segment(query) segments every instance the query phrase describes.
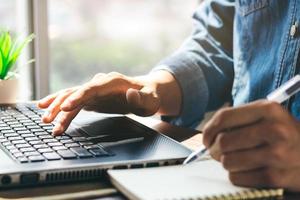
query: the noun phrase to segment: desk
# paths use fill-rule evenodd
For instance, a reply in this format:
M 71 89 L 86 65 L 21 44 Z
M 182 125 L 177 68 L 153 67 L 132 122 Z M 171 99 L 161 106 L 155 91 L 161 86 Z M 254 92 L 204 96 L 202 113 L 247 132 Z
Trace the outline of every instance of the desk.
M 90 195 L 90 192 L 100 189 L 108 189 L 112 187 L 109 182 L 105 182 L 97 181 L 99 182 L 78 183 L 66 184 L 62 185 L 44 186 L 37 187 L 33 188 L 27 188 L 4 190 L 0 191 L 0 199 L 29 199 L 48 199 L 74 199 L 74 196 L 64 196 L 67 194 L 72 194 L 76 192 L 81 192 Z M 150 127 L 159 132 L 163 133 L 168 136 L 180 142 L 184 145 L 192 149 L 196 149 L 199 144 L 201 144 L 202 136 L 199 132 L 194 130 L 176 127 L 169 124 L 153 118 L 143 118 L 131 115 L 129 117 L 134 119 Z M 93 198 L 92 195 L 87 199 L 112 200 L 122 200 L 127 199 L 120 194 L 116 194 L 105 197 L 99 198 Z M 300 200 L 300 194 L 288 194 L 284 196 L 284 200 Z

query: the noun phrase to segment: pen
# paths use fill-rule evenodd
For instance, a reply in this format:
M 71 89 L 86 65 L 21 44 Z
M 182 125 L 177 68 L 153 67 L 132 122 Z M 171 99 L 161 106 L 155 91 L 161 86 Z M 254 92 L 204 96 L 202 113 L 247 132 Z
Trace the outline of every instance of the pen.
M 287 100 L 292 96 L 296 94 L 296 93 L 300 91 L 300 75 L 297 75 L 291 79 L 284 84 L 280 87 L 275 90 L 268 95 L 267 96 L 267 100 L 272 101 L 274 101 L 281 104 L 282 103 Z M 202 147 L 197 150 L 193 152 L 185 159 L 183 163 L 184 165 L 197 161 L 202 160 L 205 156 L 209 155 L 209 154 L 208 150 L 204 147 Z

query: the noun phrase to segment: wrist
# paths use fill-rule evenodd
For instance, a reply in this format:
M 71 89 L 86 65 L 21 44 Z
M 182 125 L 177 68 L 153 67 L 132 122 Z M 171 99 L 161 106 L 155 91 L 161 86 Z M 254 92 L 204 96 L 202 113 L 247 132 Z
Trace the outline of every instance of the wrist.
M 138 79 L 139 80 L 143 80 L 144 84 L 148 86 L 146 87 L 151 87 L 153 90 L 157 95 L 160 100 L 160 107 L 158 113 L 158 114 L 162 115 L 171 116 L 175 116 L 179 115 L 181 107 L 181 103 L 182 99 L 181 95 L 181 91 L 180 87 L 175 78 L 171 73 L 165 70 L 157 70 L 159 71 L 154 71 L 150 73 L 147 75 L 141 77 L 137 77 Z

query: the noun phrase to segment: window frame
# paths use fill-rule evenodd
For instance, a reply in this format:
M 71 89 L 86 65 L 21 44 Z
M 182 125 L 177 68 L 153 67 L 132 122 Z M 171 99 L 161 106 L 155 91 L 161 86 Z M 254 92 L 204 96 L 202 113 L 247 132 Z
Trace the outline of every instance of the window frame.
M 31 69 L 31 77 L 32 99 L 39 99 L 48 95 L 50 90 L 49 83 L 49 49 L 48 24 L 48 0 L 28 0 L 27 3 L 26 10 L 28 22 L 29 32 L 35 34 L 35 38 L 33 42 L 29 48 L 29 56 L 34 59 Z

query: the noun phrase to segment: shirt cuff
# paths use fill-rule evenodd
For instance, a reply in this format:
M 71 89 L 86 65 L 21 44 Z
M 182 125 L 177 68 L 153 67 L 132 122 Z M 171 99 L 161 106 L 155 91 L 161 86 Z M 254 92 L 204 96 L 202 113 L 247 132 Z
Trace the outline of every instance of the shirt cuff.
M 204 75 L 201 68 L 194 63 L 188 62 L 184 59 L 177 58 L 175 62 L 174 59 L 167 59 L 163 61 L 150 72 L 155 72 L 161 70 L 167 71 L 172 74 L 177 81 L 180 86 L 182 93 L 182 103 L 180 115 L 175 117 L 162 116 L 162 120 L 166 121 L 173 124 L 177 126 L 181 126 L 195 128 L 203 118 L 204 114 L 205 114 L 209 96 L 207 84 Z

